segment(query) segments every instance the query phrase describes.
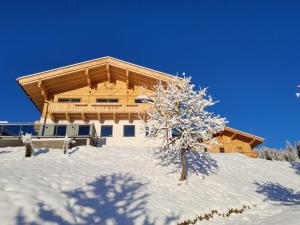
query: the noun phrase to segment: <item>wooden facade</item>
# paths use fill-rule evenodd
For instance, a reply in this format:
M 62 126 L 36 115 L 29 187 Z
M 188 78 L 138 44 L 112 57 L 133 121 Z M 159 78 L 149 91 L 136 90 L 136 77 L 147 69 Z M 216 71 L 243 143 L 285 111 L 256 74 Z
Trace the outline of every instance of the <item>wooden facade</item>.
M 144 96 L 152 92 L 152 87 L 160 81 L 162 82 L 177 79 L 175 76 L 150 69 L 119 60 L 111 57 L 105 57 L 98 59 L 89 61 L 69 66 L 21 77 L 16 80 L 41 113 L 40 122 L 65 123 L 89 123 L 97 121 L 100 125 L 108 121 L 112 121 L 117 124 L 120 121 L 128 121 L 129 124 L 139 120 L 145 119 L 145 110 L 149 108 L 147 104 L 138 102 L 139 96 Z M 263 142 L 263 138 L 258 137 L 230 128 L 226 128 L 222 133 L 216 135 L 221 146 L 213 146 L 213 152 L 221 152 L 223 147 L 225 152 L 231 152 L 240 151 L 250 156 L 254 156 L 252 149 L 257 145 Z

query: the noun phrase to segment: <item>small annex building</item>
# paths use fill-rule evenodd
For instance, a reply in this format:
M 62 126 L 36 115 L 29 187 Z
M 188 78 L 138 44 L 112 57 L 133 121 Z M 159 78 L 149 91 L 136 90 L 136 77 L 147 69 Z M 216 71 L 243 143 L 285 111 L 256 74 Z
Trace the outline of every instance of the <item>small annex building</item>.
M 40 112 L 39 124 L 52 124 L 52 126 L 45 126 L 43 130 L 43 136 L 46 132 L 50 136 L 64 136 L 68 134 L 69 127 L 83 131 L 87 124 L 93 124 L 96 135 L 105 140 L 105 144 L 109 146 L 155 146 L 159 145 L 159 141 L 149 137 L 143 128 L 146 117 L 145 111 L 149 108 L 148 104 L 141 101 L 141 97 L 150 94 L 154 85 L 159 81 L 167 81 L 177 79 L 175 76 L 150 69 L 110 57 L 101 58 L 21 77 L 17 79 L 18 83 Z M 253 157 L 257 154 L 251 150 L 263 142 L 263 138 L 240 131 L 232 128 L 226 127 L 222 133 L 215 135 L 220 145 L 216 146 L 212 146 L 213 152 L 240 152 Z

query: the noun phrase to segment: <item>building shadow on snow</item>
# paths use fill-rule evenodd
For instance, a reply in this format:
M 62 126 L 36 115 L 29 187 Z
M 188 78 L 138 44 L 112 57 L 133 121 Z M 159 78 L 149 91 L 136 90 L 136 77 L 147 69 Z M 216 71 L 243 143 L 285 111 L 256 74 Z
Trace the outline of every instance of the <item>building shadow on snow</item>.
M 65 211 L 63 216 L 53 208 L 45 203 L 38 203 L 38 213 L 39 221 L 27 222 L 22 210 L 20 210 L 16 218 L 17 225 L 32 225 L 48 223 L 53 223 L 63 225 L 84 224 L 82 225 L 103 224 L 128 225 L 136 224 L 137 220 L 139 224 L 150 225 L 155 224 L 155 220 L 150 220 L 147 208 L 147 199 L 150 195 L 144 192 L 148 184 L 137 181 L 134 177 L 127 173 L 127 174 L 118 173 L 106 176 L 102 176 L 83 187 L 71 191 L 63 192 L 63 193 L 67 198 L 69 203 L 65 208 L 68 215 L 67 217 Z M 165 224 L 178 221 L 179 216 L 170 215 L 172 216 L 165 218 Z
M 296 205 L 300 205 L 300 192 L 296 192 L 295 190 L 285 187 L 278 183 L 274 183 L 268 182 L 269 183 L 260 184 L 256 181 L 257 188 L 256 192 L 264 195 L 267 197 L 263 200 L 265 201 L 269 200 L 277 203 L 281 205 L 287 205 L 285 206 Z
M 218 173 L 217 172 L 219 167 L 216 160 L 210 157 L 211 156 L 207 153 L 198 151 L 194 151 L 192 152 L 188 152 L 187 155 L 186 159 L 187 163 L 187 170 L 188 174 L 197 174 L 195 175 L 201 174 L 207 176 Z M 177 172 L 181 170 L 181 163 L 180 154 L 176 152 L 172 151 L 156 150 L 154 148 L 153 154 L 154 158 L 158 161 L 158 165 L 172 168 L 172 173 Z
M 292 162 L 291 165 L 291 167 L 295 170 L 296 174 L 300 175 L 300 163 L 298 162 Z
M 45 154 L 49 152 L 49 149 L 45 148 L 41 149 L 35 150 L 34 149 L 33 156 L 37 156 L 43 154 Z

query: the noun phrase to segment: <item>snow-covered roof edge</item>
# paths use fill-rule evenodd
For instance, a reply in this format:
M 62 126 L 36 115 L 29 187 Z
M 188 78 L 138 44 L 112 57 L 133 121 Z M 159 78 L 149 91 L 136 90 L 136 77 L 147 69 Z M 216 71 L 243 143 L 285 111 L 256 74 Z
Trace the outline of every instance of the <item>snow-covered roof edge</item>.
M 178 76 L 166 73 L 156 70 L 146 67 L 142 66 L 119 59 L 109 56 L 105 56 L 103 57 L 102 57 L 94 59 L 81 62 L 65 66 L 52 69 L 43 71 L 36 73 L 22 76 L 17 78 L 16 80 L 18 81 L 21 79 L 34 76 L 43 74 L 44 73 L 55 71 L 62 69 L 64 69 L 79 65 L 86 64 L 84 63 L 94 62 L 100 60 L 107 59 L 111 59 L 119 61 L 131 65 L 148 70 L 154 72 L 173 77 L 176 77 L 180 79 L 184 79 Z
M 240 130 L 237 130 L 237 129 L 226 126 L 225 129 L 226 131 L 226 127 L 229 131 L 230 130 L 240 133 L 245 134 L 245 135 L 254 137 L 254 138 L 263 141 L 261 142 L 265 141 L 265 138 L 254 135 Z

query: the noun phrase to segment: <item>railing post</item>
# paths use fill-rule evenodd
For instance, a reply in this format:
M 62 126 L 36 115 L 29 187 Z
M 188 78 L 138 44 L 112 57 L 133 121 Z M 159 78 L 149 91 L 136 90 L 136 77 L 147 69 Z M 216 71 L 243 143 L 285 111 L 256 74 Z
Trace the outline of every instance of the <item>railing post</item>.
M 21 130 L 22 124 L 21 126 L 20 124 L 18 133 L 17 137 L 20 137 L 21 136 L 20 132 L 21 134 Z

